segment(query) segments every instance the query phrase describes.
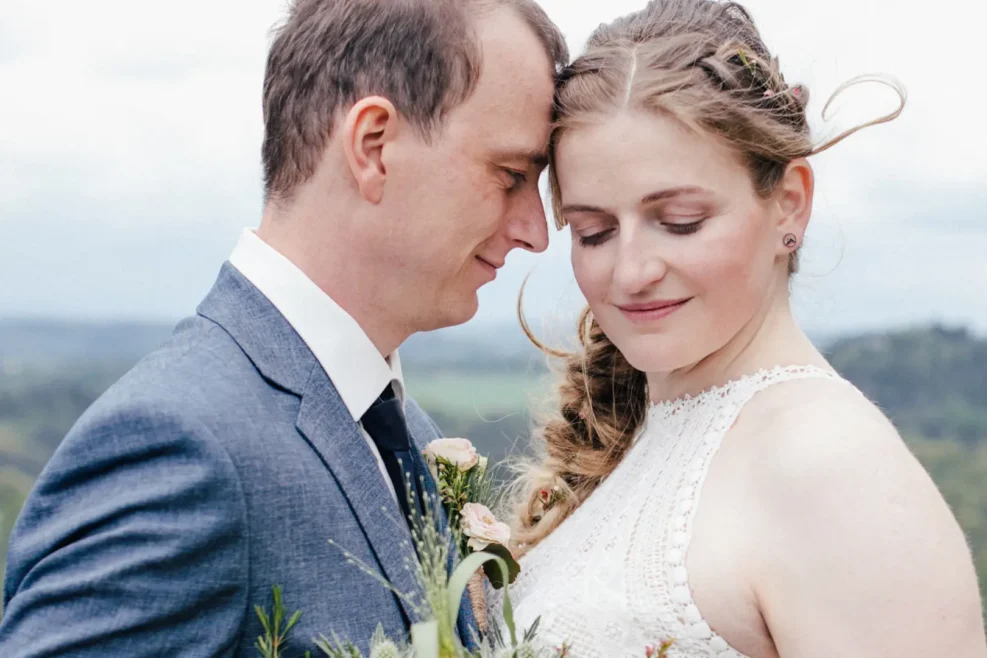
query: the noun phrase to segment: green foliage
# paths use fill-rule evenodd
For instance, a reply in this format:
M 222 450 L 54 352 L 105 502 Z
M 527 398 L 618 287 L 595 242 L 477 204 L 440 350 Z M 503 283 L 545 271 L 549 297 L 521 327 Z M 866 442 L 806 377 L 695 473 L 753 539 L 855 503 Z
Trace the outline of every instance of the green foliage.
M 465 471 L 460 469 L 454 464 L 442 457 L 429 456 L 428 458 L 435 473 L 440 497 L 447 512 L 448 522 L 453 529 L 460 529 L 462 520 L 461 511 L 464 505 L 471 502 L 482 504 L 489 508 L 493 506 L 493 491 L 487 475 L 486 459 Z M 467 552 L 466 545 L 468 538 L 464 534 L 460 539 L 460 551 L 464 556 Z
M 379 623 L 377 628 L 370 640 L 368 658 L 415 658 L 415 652 L 414 648 L 404 643 L 396 642 L 386 636 L 382 627 Z M 330 658 L 364 658 L 358 647 L 348 640 L 343 639 L 333 632 L 329 638 L 323 635 L 316 642 L 317 648 Z
M 976 339 L 965 330 L 933 327 L 892 333 L 881 333 L 845 339 L 834 343 L 828 350 L 828 357 L 834 367 L 872 399 L 891 417 L 903 434 L 933 439 L 954 439 L 970 443 L 987 441 L 987 388 L 984 384 L 987 371 L 987 340 Z
M 11 467 L 0 467 L 0 541 L 0 570 L 5 563 L 8 539 L 19 512 L 33 482 L 31 477 Z
M 541 374 L 522 371 L 512 372 L 488 372 L 443 370 L 437 371 L 416 371 L 406 373 L 408 390 L 412 392 L 417 402 L 425 408 L 441 409 L 446 414 L 464 416 L 473 415 L 490 419 L 527 409 L 532 403 L 533 397 L 541 393 L 546 387 Z
M 499 569 L 497 569 L 494 563 L 489 563 L 484 565 L 484 571 L 491 585 L 495 589 L 499 589 L 505 586 L 505 584 L 512 584 L 520 572 L 520 566 L 508 548 L 500 544 L 494 544 L 492 543 L 483 549 L 483 552 L 493 554 L 502 559 L 508 567 L 506 583 Z
M 908 442 L 914 453 L 928 471 L 947 501 L 966 535 L 972 551 L 975 565 L 979 574 L 982 598 L 987 602 L 987 441 L 972 445 L 959 441 L 910 438 Z
M 273 615 L 268 615 L 265 608 L 255 605 L 255 611 L 265 631 L 264 635 L 258 637 L 255 645 L 262 658 L 286 658 L 280 653 L 288 634 L 298 621 L 301 616 L 301 611 L 295 611 L 285 625 L 286 608 L 283 604 L 281 586 L 273 586 Z M 310 653 L 306 652 L 305 657 L 309 658 Z
M 349 641 L 341 639 L 336 633 L 332 633 L 330 638 L 323 636 L 315 642 L 318 649 L 331 658 L 363 658 L 363 655 L 355 645 Z
M 15 522 L 33 482 L 33 478 L 13 468 L 0 466 L 0 582 L 2 582 L 5 569 L 9 538 Z M 0 619 L 3 612 L 2 601 L 0 601 Z
M 265 608 L 255 604 L 255 611 L 265 631 L 256 641 L 255 646 L 261 658 L 288 658 L 280 652 L 287 641 L 288 635 L 300 618 L 302 611 L 296 611 L 282 628 L 287 610 L 283 602 L 281 586 L 273 586 L 273 614 L 268 614 Z M 347 640 L 340 639 L 335 632 L 330 639 L 324 635 L 315 641 L 315 646 L 327 656 L 331 658 L 363 658 L 362 654 L 356 646 Z M 382 627 L 379 626 L 371 641 L 372 648 L 377 643 L 387 643 Z M 304 658 L 310 658 L 311 652 L 305 651 Z M 396 653 L 393 658 L 401 658 L 400 654 Z M 377 658 L 372 650 L 371 657 Z
M 440 498 L 446 512 L 448 522 L 455 531 L 460 556 L 469 555 L 473 550 L 469 545 L 470 538 L 462 524 L 463 518 L 462 511 L 467 504 L 476 503 L 493 510 L 496 506 L 496 496 L 491 480 L 488 476 L 488 460 L 486 456 L 481 457 L 478 463 L 465 470 L 441 456 L 433 455 L 426 449 L 426 455 L 436 476 Z M 499 589 L 515 580 L 521 569 L 511 553 L 506 547 L 496 544 L 489 544 L 484 550 L 501 558 L 507 566 L 508 581 L 504 581 L 498 568 L 494 562 L 485 563 L 484 568 L 491 584 L 495 589 Z

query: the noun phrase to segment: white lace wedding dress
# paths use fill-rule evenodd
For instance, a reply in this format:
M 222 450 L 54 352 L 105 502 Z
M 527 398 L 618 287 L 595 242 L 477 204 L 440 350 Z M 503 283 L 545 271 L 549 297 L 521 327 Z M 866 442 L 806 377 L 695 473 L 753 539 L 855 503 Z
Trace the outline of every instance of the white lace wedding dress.
M 646 421 L 633 446 L 615 470 L 571 516 L 521 560 L 522 572 L 510 590 L 519 633 L 541 617 L 536 644 L 547 648 L 570 644 L 570 658 L 643 658 L 646 647 L 674 637 L 670 658 L 744 658 L 709 627 L 693 600 L 685 564 L 701 490 L 716 451 L 744 405 L 760 390 L 784 381 L 809 378 L 839 379 L 836 375 L 815 367 L 793 366 L 758 372 L 692 397 L 651 405 Z M 490 609 L 499 612 L 502 599 L 494 593 Z

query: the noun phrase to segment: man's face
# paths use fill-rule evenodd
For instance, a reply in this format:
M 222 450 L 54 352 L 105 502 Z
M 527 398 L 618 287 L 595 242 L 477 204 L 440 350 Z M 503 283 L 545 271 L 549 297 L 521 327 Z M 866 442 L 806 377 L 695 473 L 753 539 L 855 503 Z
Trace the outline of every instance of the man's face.
M 428 142 L 408 133 L 386 150 L 387 182 L 382 203 L 394 229 L 386 238 L 391 259 L 398 283 L 393 302 L 415 332 L 463 323 L 477 313 L 477 289 L 494 279 L 509 252 L 516 248 L 540 253 L 548 246 L 547 224 L 537 182 L 545 163 L 553 97 L 552 65 L 540 42 L 525 22 L 511 11 L 503 8 L 479 19 L 476 28 L 483 56 L 482 71 L 474 92 L 466 102 L 452 110 Z

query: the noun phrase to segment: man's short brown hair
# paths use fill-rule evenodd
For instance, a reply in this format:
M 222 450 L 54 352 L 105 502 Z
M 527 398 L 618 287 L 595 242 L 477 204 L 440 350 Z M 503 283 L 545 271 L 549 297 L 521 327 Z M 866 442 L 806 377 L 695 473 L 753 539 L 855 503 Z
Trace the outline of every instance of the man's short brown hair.
M 427 138 L 440 123 L 445 113 L 465 101 L 475 89 L 482 65 L 479 45 L 472 26 L 478 14 L 501 7 L 510 7 L 528 23 L 543 44 L 557 74 L 568 62 L 568 52 L 563 35 L 534 0 L 295 0 L 269 51 L 263 91 L 265 134 L 262 151 L 266 198 L 283 199 L 314 173 L 338 115 L 362 97 L 378 94 L 389 99 L 400 113 Z

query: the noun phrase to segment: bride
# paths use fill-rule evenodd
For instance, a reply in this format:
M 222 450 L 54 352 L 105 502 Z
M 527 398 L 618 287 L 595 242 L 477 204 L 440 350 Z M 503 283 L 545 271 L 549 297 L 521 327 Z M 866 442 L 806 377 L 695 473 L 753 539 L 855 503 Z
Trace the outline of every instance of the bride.
M 924 656 L 987 657 L 976 576 L 963 534 L 937 489 L 880 411 L 834 371 L 796 325 L 789 306 L 789 286 L 812 209 L 814 172 L 806 160 L 859 128 L 814 147 L 806 119 L 807 89 L 787 84 L 746 11 L 738 5 L 707 0 L 659 0 L 594 32 L 583 55 L 561 76 L 550 173 L 557 223 L 571 226 L 574 275 L 590 306 L 580 321 L 581 352 L 567 357 L 559 414 L 539 431 L 542 456 L 521 482 L 514 536 L 521 542 L 522 574 L 511 590 L 519 626 L 528 626 L 540 615 L 539 637 L 548 647 L 569 643 L 573 658 L 641 658 L 647 646 L 672 640 L 668 656 L 832 657 Z

